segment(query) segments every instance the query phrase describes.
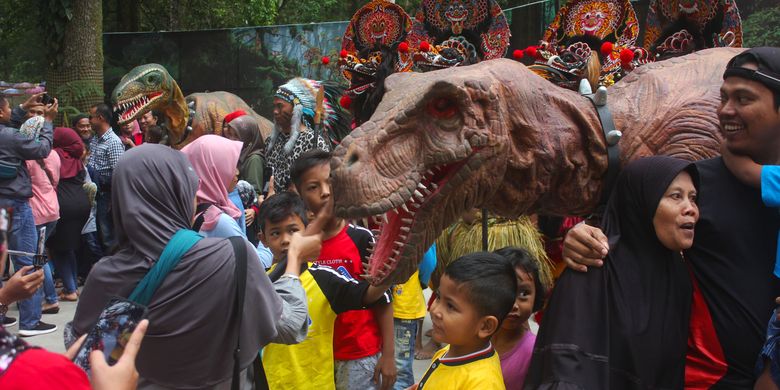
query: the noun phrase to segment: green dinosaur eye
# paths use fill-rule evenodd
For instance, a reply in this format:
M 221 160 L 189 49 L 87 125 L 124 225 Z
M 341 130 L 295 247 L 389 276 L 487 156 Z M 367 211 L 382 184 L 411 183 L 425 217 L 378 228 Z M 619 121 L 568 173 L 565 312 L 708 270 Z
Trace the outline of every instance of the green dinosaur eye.
M 159 82 L 159 75 L 155 74 L 150 74 L 146 76 L 146 83 L 149 84 L 155 84 Z

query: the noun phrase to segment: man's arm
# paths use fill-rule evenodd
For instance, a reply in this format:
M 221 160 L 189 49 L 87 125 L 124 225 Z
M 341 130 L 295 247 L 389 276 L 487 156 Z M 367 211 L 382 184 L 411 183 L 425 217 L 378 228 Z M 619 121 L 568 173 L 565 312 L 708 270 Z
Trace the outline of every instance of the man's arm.
M 743 155 L 734 155 L 724 144 L 721 148 L 721 152 L 723 160 L 729 171 L 741 181 L 747 185 L 754 187 L 759 187 L 761 183 L 762 166 L 754 162 L 750 157 Z
M 587 267 L 601 267 L 604 259 L 608 253 L 609 247 L 607 238 L 599 228 L 587 225 L 583 222 L 574 226 L 567 234 L 564 239 L 562 256 L 564 261 L 569 268 L 582 272 L 587 272 Z
M 51 121 L 47 120 L 44 124 L 38 138 L 29 138 L 18 134 L 14 137 L 16 144 L 16 150 L 20 157 L 25 160 L 36 160 L 46 158 L 51 152 L 53 140 L 53 126 Z

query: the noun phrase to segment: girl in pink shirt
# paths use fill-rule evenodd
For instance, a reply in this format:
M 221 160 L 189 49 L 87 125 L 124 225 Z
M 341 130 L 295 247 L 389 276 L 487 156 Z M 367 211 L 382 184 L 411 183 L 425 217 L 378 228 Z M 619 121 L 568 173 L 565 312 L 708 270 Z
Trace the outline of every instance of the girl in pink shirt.
M 500 329 L 493 335 L 492 340 L 495 349 L 499 354 L 504 382 L 507 390 L 522 389 L 529 368 L 536 337 L 531 331 L 528 322 L 531 315 L 542 308 L 547 288 L 546 283 L 540 279 L 538 265 L 526 250 L 512 247 L 505 247 L 494 252 L 508 259 L 513 266 L 517 277 L 518 287 L 516 299 L 512 310 L 502 323 Z

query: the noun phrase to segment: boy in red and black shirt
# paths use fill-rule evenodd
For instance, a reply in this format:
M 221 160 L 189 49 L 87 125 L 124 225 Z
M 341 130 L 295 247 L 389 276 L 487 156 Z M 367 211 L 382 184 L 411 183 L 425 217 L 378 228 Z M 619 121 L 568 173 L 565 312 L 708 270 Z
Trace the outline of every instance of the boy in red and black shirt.
M 336 378 L 336 389 L 342 390 L 391 389 L 397 374 L 394 358 L 393 323 L 392 305 L 384 305 L 370 310 L 356 310 L 339 314 L 335 324 L 334 347 Z M 363 262 L 369 260 L 368 248 L 375 238 L 367 229 L 347 224 L 344 219 L 334 218 L 324 229 L 321 253 L 316 263 L 329 266 L 355 279 L 360 279 L 360 275 L 364 274 Z M 330 174 L 331 153 L 315 149 L 302 154 L 293 164 L 291 171 L 291 178 L 308 209 L 316 215 L 331 197 Z

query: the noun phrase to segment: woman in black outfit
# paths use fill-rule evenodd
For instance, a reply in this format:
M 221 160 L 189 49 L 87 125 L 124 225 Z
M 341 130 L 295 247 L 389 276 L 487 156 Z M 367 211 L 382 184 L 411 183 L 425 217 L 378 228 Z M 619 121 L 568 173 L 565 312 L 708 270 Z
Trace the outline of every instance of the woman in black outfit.
M 81 158 L 85 151 L 83 142 L 78 134 L 70 128 L 59 127 L 55 128 L 53 147 L 60 157 L 61 163 L 60 180 L 57 189 L 57 195 L 60 206 L 60 218 L 57 229 L 47 242 L 52 259 L 55 263 L 57 274 L 63 279 L 63 289 L 60 295 L 60 300 L 76 301 L 78 297 L 76 280 L 77 264 L 75 253 L 79 246 L 82 229 L 89 215 L 91 207 L 86 193 L 83 188 L 86 173 Z

